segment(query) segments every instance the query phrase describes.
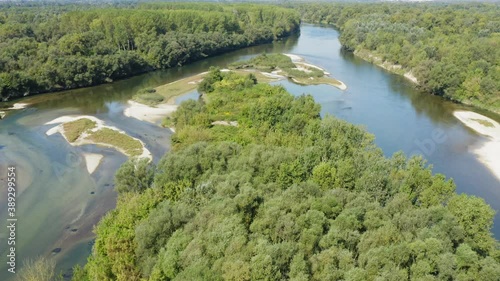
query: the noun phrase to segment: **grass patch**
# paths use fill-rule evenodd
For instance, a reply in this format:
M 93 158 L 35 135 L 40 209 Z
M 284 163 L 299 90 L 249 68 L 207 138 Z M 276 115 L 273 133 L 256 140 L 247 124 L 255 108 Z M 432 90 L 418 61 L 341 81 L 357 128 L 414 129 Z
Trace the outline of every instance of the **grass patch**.
M 493 128 L 494 126 L 494 124 L 486 120 L 478 119 L 470 119 L 477 122 L 486 127 L 490 127 Z
M 149 89 L 151 88 L 147 89 L 143 89 L 139 91 L 134 95 L 132 99 L 137 102 L 151 106 L 157 105 L 158 104 L 164 101 L 165 98 L 161 95 L 157 93 L 155 89 Z
M 299 67 L 305 69 L 305 71 L 297 69 L 287 69 L 288 74 L 294 77 L 304 77 L 302 78 L 309 77 L 321 77 L 325 76 L 325 74 L 323 70 L 313 67 L 311 67 L 305 64 L 297 63 L 296 62 L 297 67 Z
M 63 124 L 64 133 L 69 142 L 71 143 L 77 140 L 83 133 L 96 127 L 96 122 L 86 118 L 81 118 L 83 119 L 80 119 Z
M 103 128 L 93 133 L 87 138 L 96 143 L 108 144 L 114 147 L 116 147 L 124 151 L 126 155 L 133 156 L 137 156 L 142 154 L 143 150 L 143 146 L 141 142 L 129 136 L 112 129 L 107 128 Z
M 199 82 L 203 79 L 206 74 L 201 73 L 201 74 L 196 75 L 183 79 L 170 83 L 160 86 L 155 88 L 157 94 L 161 95 L 169 104 L 174 104 L 174 98 L 181 95 L 188 93 L 197 89 Z
M 231 64 L 230 67 L 240 74 L 245 71 L 242 69 L 256 69 L 269 72 L 273 71 L 280 70 L 280 75 L 290 78 L 296 83 L 304 85 L 317 85 L 324 84 L 338 87 L 342 85 L 341 82 L 333 78 L 326 76 L 324 71 L 320 69 L 304 63 L 296 62 L 298 63 L 293 63 L 291 58 L 282 54 L 273 54 L 269 55 L 263 54 L 247 61 L 239 62 Z M 259 82 L 271 82 L 277 80 L 265 76 L 258 72 L 255 73 Z
M 341 84 L 339 81 L 333 78 L 329 77 L 313 77 L 311 78 L 294 78 L 294 81 L 297 83 L 305 85 L 316 85 L 325 84 L 333 86 L 340 86 Z

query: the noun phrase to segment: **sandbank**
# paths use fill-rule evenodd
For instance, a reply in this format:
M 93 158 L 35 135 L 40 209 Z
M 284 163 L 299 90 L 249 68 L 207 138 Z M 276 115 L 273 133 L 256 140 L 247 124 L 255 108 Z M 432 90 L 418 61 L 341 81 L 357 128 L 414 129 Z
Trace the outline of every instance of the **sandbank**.
M 148 122 L 156 124 L 156 123 L 175 111 L 178 107 L 177 105 L 163 104 L 159 104 L 155 107 L 149 106 L 130 100 L 128 102 L 128 107 L 124 111 L 124 116 L 135 118 L 139 120 Z
M 466 111 L 456 111 L 452 114 L 468 127 L 481 134 L 487 137 L 486 141 L 480 143 L 471 147 L 470 150 L 477 155 L 480 161 L 487 166 L 490 171 L 500 180 L 500 124 L 494 120 L 474 112 Z
M 82 154 L 85 160 L 87 169 L 90 175 L 91 174 L 96 170 L 96 169 L 99 165 L 103 157 L 103 155 L 99 154 L 88 153 L 84 153 Z
M 25 108 L 30 104 L 25 103 L 16 103 L 10 108 L 8 109 L 13 110 L 23 109 Z
M 120 133 L 128 136 L 129 135 L 116 127 L 105 125 L 104 121 L 93 116 L 83 115 L 79 115 L 77 116 L 63 116 L 50 121 L 44 124 L 47 125 L 60 124 L 46 131 L 46 135 L 50 136 L 56 133 L 60 133 L 72 146 L 76 146 L 88 144 L 94 144 L 113 148 L 126 155 L 128 154 L 122 149 L 118 147 L 105 143 L 97 143 L 92 141 L 87 138 L 89 134 L 82 134 L 77 140 L 73 142 L 69 142 L 64 133 L 63 124 L 85 118 L 94 121 L 97 126 L 90 131 L 95 132 L 101 129 L 106 128 L 116 131 Z M 143 149 L 141 155 L 137 156 L 139 158 L 147 158 L 152 160 L 152 155 L 141 140 L 129 136 L 133 139 L 139 141 L 142 145 Z

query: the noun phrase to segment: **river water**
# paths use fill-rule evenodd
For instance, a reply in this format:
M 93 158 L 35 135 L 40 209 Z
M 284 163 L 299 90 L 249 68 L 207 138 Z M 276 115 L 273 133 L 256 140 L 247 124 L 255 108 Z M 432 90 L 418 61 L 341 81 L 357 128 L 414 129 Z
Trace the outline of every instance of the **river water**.
M 11 113 L 0 122 L 0 182 L 2 188 L 0 194 L 0 221 L 6 225 L 6 167 L 16 166 L 18 181 L 17 203 L 16 254 L 17 267 L 21 266 L 23 260 L 40 256 L 53 256 L 58 261 L 58 270 L 68 271 L 74 264 L 84 264 L 92 246 L 92 227 L 104 213 L 115 207 L 116 195 L 113 190 L 113 174 L 126 158 L 115 150 L 91 145 L 72 147 L 59 135 L 48 136 L 44 133 L 51 128 L 46 122 L 64 115 L 82 114 L 95 116 L 143 141 L 152 153 L 155 162 L 169 150 L 170 130 L 123 116 L 127 100 L 138 90 L 147 87 L 154 87 L 205 71 L 212 65 L 223 67 L 232 62 L 248 58 L 263 52 L 292 53 L 303 57 L 309 62 L 325 68 L 332 76 L 344 82 L 348 88 L 345 92 L 327 85 L 301 86 L 285 81 L 275 82 L 283 85 L 293 94 L 311 93 L 322 108 L 322 115 L 330 114 L 363 127 L 376 136 L 376 142 L 388 157 L 400 150 L 408 154 L 423 154 L 436 173 L 442 173 L 455 180 L 458 191 L 483 197 L 496 210 L 500 210 L 500 183 L 468 148 L 486 140 L 460 123 L 451 113 L 457 109 L 472 110 L 500 121 L 500 116 L 451 103 L 438 97 L 418 92 L 409 81 L 342 51 L 338 39 L 339 34 L 334 28 L 303 24 L 300 35 L 276 43 L 252 47 L 211 58 L 182 67 L 142 75 L 110 84 L 58 93 L 41 95 L 18 101 L 32 104 L 28 108 Z M 0 226 L 0 280 L 8 280 L 12 278 L 6 267 L 7 230 Z M 105 156 L 96 173 L 88 175 L 82 156 L 85 152 L 98 153 Z M 500 221 L 497 215 L 493 232 L 500 238 Z M 197 96 L 192 93 L 176 101 Z M 0 108 L 9 104 L 0 104 Z

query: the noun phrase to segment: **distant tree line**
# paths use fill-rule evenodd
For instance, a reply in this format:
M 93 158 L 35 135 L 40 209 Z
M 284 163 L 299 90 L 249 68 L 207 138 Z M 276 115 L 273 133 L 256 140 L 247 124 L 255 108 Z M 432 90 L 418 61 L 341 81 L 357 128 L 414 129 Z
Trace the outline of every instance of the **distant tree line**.
M 434 174 L 421 158 L 415 157 L 408 159 L 400 152 L 388 159 L 373 143 L 374 137 L 358 127 L 332 117 L 320 118 L 320 107 L 311 96 L 292 96 L 282 87 L 256 83 L 253 75 L 243 76 L 212 69 L 200 86 L 204 94 L 203 100 L 184 102 L 170 119 L 177 132 L 172 139 L 174 151 L 167 154 L 156 166 L 145 160 L 132 160 L 124 164 L 116 174 L 116 189 L 119 193 L 117 208 L 106 215 L 95 229 L 97 235 L 93 251 L 86 266 L 75 270 L 73 281 L 100 280 L 337 280 L 355 281 L 376 280 L 468 280 L 497 281 L 500 274 L 500 246 L 490 233 L 494 212 L 481 198 L 456 194 L 453 181 L 440 174 Z M 218 120 L 237 121 L 237 126 L 211 125 Z
M 299 29 L 300 19 L 298 12 L 289 9 L 263 5 L 242 4 L 238 5 L 228 5 L 201 3 L 193 4 L 170 3 L 146 3 L 121 7 L 110 7 L 82 5 L 62 5 L 30 7 L 0 6 L 0 96 L 4 100 L 36 93 L 94 85 L 152 70 L 182 65 L 209 56 L 252 45 L 268 42 L 285 37 Z
M 500 4 L 474 4 L 470 3 L 456 4 L 373 4 L 339 3 L 335 4 L 307 4 L 297 6 L 304 20 L 309 22 L 335 24 L 341 32 L 340 41 L 345 49 L 362 51 L 366 50 L 383 59 L 400 65 L 413 72 L 423 90 L 457 101 L 500 112 Z

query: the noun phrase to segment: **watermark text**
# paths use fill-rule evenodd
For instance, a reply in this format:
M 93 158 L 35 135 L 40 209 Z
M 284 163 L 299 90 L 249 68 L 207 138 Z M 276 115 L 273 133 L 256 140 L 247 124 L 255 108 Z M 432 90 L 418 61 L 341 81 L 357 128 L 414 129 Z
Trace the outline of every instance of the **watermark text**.
M 16 167 L 10 165 L 7 170 L 7 202 L 8 210 L 7 226 L 8 232 L 7 247 L 8 251 L 7 258 L 8 271 L 15 274 L 16 266 L 16 225 L 17 221 L 16 214 L 16 198 L 17 178 L 17 174 Z

